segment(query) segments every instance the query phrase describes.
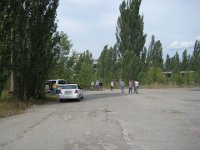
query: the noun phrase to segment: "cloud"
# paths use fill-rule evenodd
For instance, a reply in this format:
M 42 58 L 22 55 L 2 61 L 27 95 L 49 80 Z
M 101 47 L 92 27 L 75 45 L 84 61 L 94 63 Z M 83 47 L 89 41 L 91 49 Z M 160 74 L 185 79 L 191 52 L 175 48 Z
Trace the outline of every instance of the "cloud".
M 175 49 L 188 49 L 193 47 L 194 46 L 194 42 L 189 42 L 191 41 L 185 42 L 176 41 L 174 42 L 170 45 L 170 48 Z

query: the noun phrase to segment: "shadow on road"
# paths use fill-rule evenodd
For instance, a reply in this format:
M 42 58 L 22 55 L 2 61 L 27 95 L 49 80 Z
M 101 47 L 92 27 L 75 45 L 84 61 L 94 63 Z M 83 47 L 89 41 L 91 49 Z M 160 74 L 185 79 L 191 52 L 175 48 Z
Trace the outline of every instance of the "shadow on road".
M 108 91 L 85 91 L 84 94 L 84 99 L 81 99 L 80 103 L 81 102 L 91 101 L 95 100 L 109 98 L 119 97 L 123 97 L 128 95 L 132 95 L 126 92 L 124 93 L 120 93 L 120 91 L 110 91 L 106 90 Z M 79 102 L 78 100 L 70 99 L 64 100 L 63 102 L 59 102 L 59 99 L 56 99 L 58 100 L 50 103 L 49 104 L 67 103 L 75 103 Z
M 105 91 L 106 92 L 102 91 L 98 91 L 100 92 L 95 92 L 93 93 L 91 92 L 85 95 L 85 99 L 84 97 L 83 101 L 89 101 L 101 99 L 109 98 L 113 97 L 111 98 L 118 97 L 123 97 L 131 94 L 126 93 L 114 92 L 109 91 L 111 92 Z

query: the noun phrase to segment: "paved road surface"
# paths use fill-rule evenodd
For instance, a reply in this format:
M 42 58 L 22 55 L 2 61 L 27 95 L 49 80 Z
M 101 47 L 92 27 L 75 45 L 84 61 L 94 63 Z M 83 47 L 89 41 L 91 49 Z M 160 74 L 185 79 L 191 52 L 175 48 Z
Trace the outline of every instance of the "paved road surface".
M 0 150 L 200 150 L 200 89 L 172 89 L 152 90 L 142 89 L 138 95 L 125 93 L 126 94 L 120 94 L 118 90 L 112 92 L 108 91 L 90 91 L 85 93 L 85 99 L 80 102 L 69 101 L 64 103 L 57 102 L 43 106 L 37 106 L 20 115 L 0 119 Z

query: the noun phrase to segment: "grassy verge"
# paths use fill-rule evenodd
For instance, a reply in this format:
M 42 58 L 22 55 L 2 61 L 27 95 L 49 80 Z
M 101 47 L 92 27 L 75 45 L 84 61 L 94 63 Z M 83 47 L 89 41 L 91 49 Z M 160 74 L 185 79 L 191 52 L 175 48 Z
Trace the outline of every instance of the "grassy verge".
M 22 113 L 26 110 L 30 108 L 34 105 L 40 105 L 45 104 L 49 102 L 52 102 L 57 100 L 57 96 L 55 96 L 47 95 L 45 99 L 39 100 L 34 99 L 30 100 L 20 101 L 22 102 L 15 100 L 13 96 L 7 92 L 3 92 L 2 95 L 0 103 L 0 118 L 18 114 Z
M 185 84 L 179 85 L 175 83 L 171 82 L 167 84 L 159 83 L 153 83 L 149 85 L 141 85 L 140 88 L 147 88 L 148 90 L 148 88 L 152 89 L 156 89 L 169 88 L 189 88 L 196 87 L 200 87 L 200 85 L 196 84 L 197 85 L 193 84 L 187 85 Z

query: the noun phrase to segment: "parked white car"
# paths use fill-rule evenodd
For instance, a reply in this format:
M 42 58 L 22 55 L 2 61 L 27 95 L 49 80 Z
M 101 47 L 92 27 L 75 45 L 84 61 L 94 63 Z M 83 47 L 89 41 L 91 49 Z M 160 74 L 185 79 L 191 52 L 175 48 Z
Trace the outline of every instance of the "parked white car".
M 84 98 L 83 91 L 81 87 L 77 84 L 69 84 L 62 86 L 60 91 L 59 92 L 59 98 L 60 102 L 62 102 L 67 99 L 75 99 L 79 101 Z

